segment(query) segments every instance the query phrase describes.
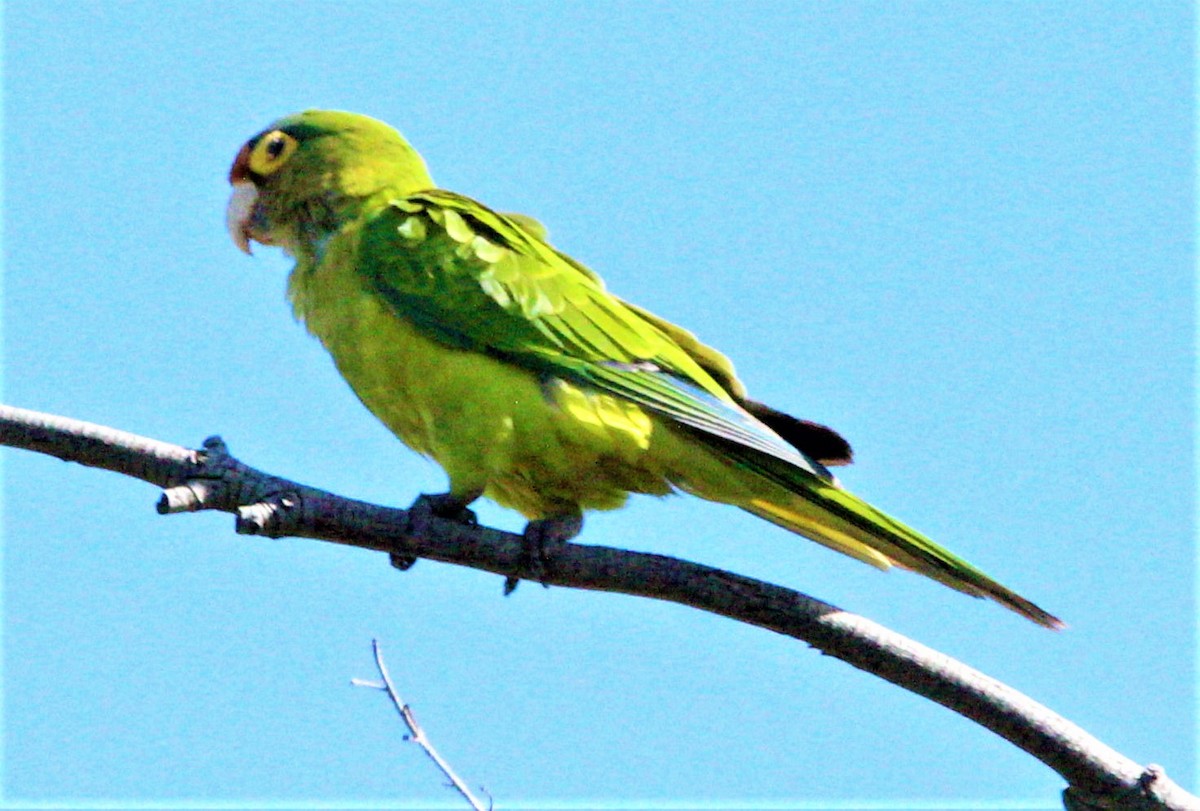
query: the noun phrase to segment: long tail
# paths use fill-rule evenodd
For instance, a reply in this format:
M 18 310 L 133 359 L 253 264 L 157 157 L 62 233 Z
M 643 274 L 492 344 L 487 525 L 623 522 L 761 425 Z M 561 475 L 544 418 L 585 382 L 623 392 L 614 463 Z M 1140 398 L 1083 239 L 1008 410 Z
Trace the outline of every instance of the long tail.
M 966 594 L 990 598 L 1044 627 L 1061 630 L 1064 622 L 991 578 L 979 569 L 938 545 L 923 535 L 834 484 L 811 477 L 806 482 L 788 482 L 785 498 L 756 498 L 742 508 L 775 524 L 881 569 L 897 566 L 918 572 Z M 767 475 L 782 486 L 776 475 Z

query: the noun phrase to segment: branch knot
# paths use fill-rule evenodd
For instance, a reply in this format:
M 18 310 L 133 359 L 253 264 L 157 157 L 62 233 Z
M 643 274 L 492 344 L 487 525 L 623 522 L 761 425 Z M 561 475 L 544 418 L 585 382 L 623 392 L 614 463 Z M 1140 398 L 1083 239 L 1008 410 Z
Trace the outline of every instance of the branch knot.
M 235 529 L 238 534 L 259 535 L 276 538 L 291 534 L 295 526 L 303 523 L 303 498 L 295 490 L 286 490 L 280 492 L 269 494 L 255 503 L 238 507 Z

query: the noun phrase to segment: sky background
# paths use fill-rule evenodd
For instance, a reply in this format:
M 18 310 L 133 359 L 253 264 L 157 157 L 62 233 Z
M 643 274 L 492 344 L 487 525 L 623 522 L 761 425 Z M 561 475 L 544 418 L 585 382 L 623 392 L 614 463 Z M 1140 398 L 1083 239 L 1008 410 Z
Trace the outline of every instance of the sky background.
M 1196 559 L 1193 529 L 1193 26 L 1190 3 L 1049 3 L 103 3 L 12 0 L 4 4 L 4 401 L 193 446 L 218 433 L 247 464 L 349 496 L 398 506 L 445 487 L 441 471 L 405 449 L 362 408 L 282 299 L 288 263 L 277 251 L 240 255 L 223 229 L 228 167 L 241 144 L 280 115 L 314 106 L 362 111 L 398 126 L 422 153 L 440 185 L 545 220 L 557 245 L 602 273 L 613 291 L 694 330 L 730 355 L 756 398 L 840 429 L 858 452 L 843 481 L 1069 622 L 1058 634 L 908 573 L 882 574 L 732 509 L 687 498 L 636 498 L 626 510 L 590 517 L 581 541 L 672 554 L 780 583 L 863 614 L 965 661 L 1041 701 L 1141 763 L 1155 762 L 1196 791 Z M 504 600 L 499 577 L 427 561 L 398 574 L 381 554 L 313 542 L 236 537 L 228 514 L 157 516 L 149 485 L 25 452 L 4 451 L 3 794 L 12 807 L 460 807 L 379 694 L 348 683 L 374 674 L 369 640 L 379 637 L 401 693 L 461 776 L 493 794 L 497 807 L 1056 808 L 1062 780 L 1031 757 L 948 711 L 783 637 L 677 606 L 609 594 L 525 587 Z M 519 517 L 488 505 L 484 522 L 519 530 Z

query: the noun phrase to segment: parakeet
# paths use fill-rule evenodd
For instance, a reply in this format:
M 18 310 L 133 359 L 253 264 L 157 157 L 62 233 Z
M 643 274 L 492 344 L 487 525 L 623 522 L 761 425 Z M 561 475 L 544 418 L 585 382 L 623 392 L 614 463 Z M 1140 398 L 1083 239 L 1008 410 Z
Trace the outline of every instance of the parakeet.
M 449 492 L 421 501 L 424 508 L 446 517 L 466 516 L 468 505 L 483 495 L 529 518 L 526 538 L 566 540 L 581 530 L 583 511 L 618 509 L 632 492 L 662 496 L 679 490 L 738 508 L 881 569 L 897 566 L 913 570 L 969 595 L 988 597 L 1046 627 L 1059 628 L 1062 622 L 955 555 L 844 489 L 827 467 L 850 462 L 851 448 L 837 432 L 750 400 L 730 361 L 689 332 L 608 292 L 598 275 L 550 244 L 544 227 L 529 217 L 502 213 L 434 184 L 421 157 L 395 129 L 373 118 L 345 112 L 310 110 L 280 119 L 243 144 L 232 166 L 227 223 L 236 245 L 248 253 L 250 241 L 281 248 L 295 260 L 287 291 L 296 316 L 320 340 L 357 396 L 406 446 L 437 461 L 449 477 Z

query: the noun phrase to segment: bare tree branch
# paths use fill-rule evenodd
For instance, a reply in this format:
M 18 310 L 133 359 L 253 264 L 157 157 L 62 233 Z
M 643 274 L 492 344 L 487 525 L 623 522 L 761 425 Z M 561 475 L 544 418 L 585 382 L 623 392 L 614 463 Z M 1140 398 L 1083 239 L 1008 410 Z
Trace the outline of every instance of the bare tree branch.
M 433 746 L 424 730 L 419 724 L 409 706 L 400 699 L 383 659 L 381 648 L 378 640 L 371 640 L 376 665 L 382 679 L 382 683 L 367 682 L 359 679 L 352 680 L 353 685 L 378 689 L 387 693 L 391 701 L 410 732 L 408 739 L 417 744 L 437 766 L 442 773 L 449 779 L 452 787 L 456 789 L 475 811 L 488 811 L 472 793 Z
M 1020 747 L 1060 774 L 1069 783 L 1063 799 L 1069 809 L 1162 809 L 1200 811 L 1200 801 L 1170 780 L 1159 766 L 1143 767 L 1106 745 L 1076 725 L 1007 685 L 876 623 L 791 590 L 710 567 L 665 556 L 570 543 L 545 562 L 539 578 L 548 585 L 624 593 L 681 603 L 799 639 L 830 655 L 948 707 Z M 199 452 L 101 426 L 0 405 L 0 444 L 23 448 L 133 476 L 166 489 L 157 507 L 163 513 L 208 509 L 235 513 L 237 533 L 311 538 L 386 552 L 400 558 L 417 557 L 468 566 L 508 577 L 532 577 L 520 535 L 432 518 L 413 528 L 407 512 L 344 498 L 257 471 L 233 458 L 218 437 L 207 439 Z

